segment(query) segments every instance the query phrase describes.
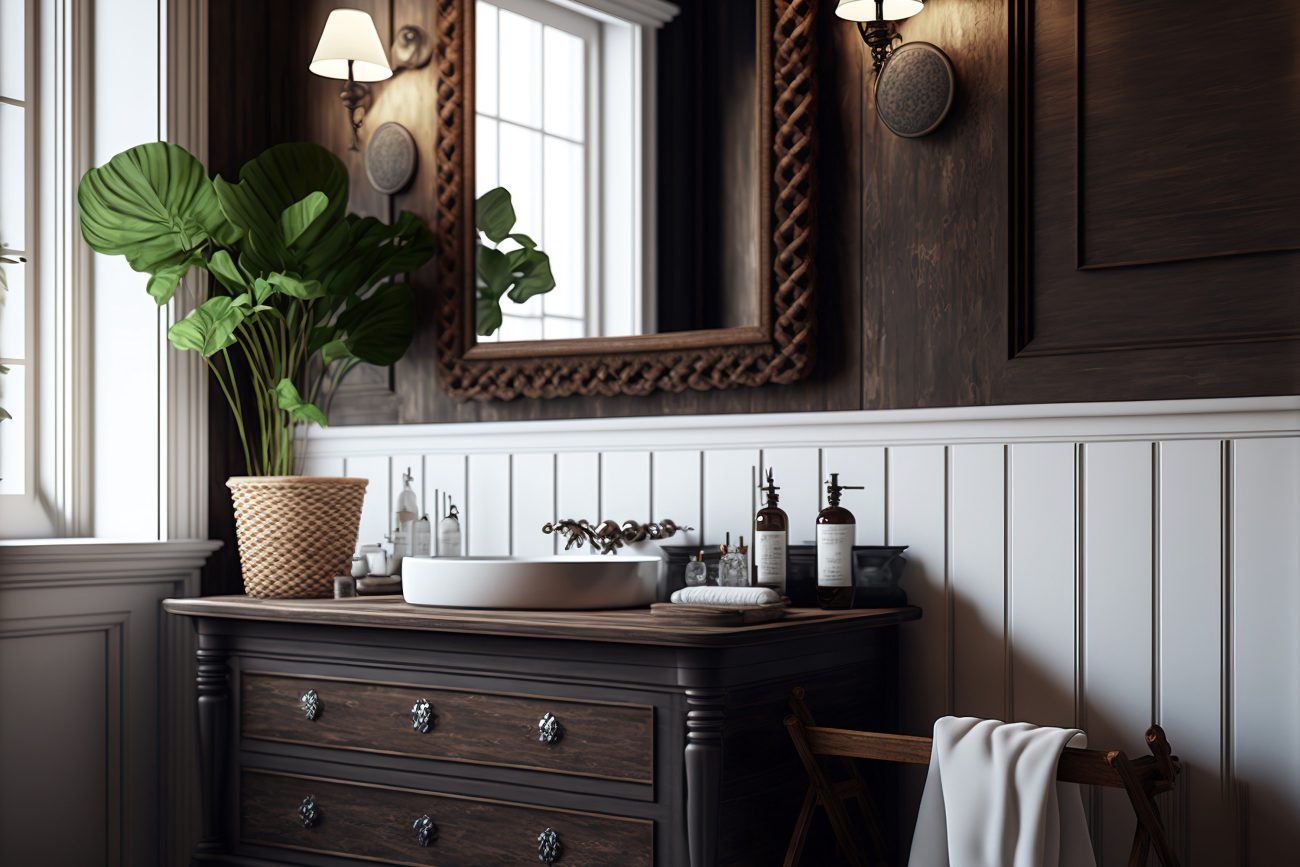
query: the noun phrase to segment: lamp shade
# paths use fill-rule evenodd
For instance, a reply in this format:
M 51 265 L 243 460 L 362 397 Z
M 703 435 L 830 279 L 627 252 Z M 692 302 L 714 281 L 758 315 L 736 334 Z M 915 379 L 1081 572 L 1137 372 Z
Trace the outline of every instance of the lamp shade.
M 331 11 L 308 69 L 313 73 L 327 78 L 344 79 L 349 78 L 348 62 L 352 60 L 352 75 L 355 81 L 362 82 L 380 81 L 390 78 L 393 74 L 372 18 L 367 12 L 355 9 L 339 8 Z
M 888 21 L 904 19 L 916 14 L 924 9 L 923 0 L 883 0 L 881 14 L 877 15 L 877 0 L 840 0 L 836 9 L 836 16 L 851 21 Z

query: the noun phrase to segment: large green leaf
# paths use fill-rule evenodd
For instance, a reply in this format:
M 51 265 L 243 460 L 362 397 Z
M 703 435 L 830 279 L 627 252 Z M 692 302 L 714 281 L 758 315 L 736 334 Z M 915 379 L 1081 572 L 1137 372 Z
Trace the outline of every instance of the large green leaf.
M 328 197 L 320 191 L 314 191 L 287 208 L 280 215 L 280 225 L 283 243 L 287 246 L 293 246 L 320 216 L 326 211 L 330 203 Z
M 222 295 L 210 298 L 169 329 L 167 336 L 172 345 L 179 349 L 198 352 L 208 358 L 235 343 L 234 332 L 247 315 L 248 296 L 231 297 Z
M 207 264 L 208 269 L 226 289 L 234 295 L 249 288 L 249 283 L 245 276 L 239 269 L 226 250 L 218 250 L 211 257 Z
M 179 283 L 192 267 L 203 266 L 207 264 L 202 255 L 194 252 L 179 263 L 164 266 L 155 271 L 148 281 L 146 286 L 147 292 L 160 305 L 164 305 L 172 298 Z
M 310 249 L 336 224 L 344 220 L 348 199 L 348 173 L 342 162 L 325 148 L 311 143 L 290 143 L 273 146 L 241 167 L 239 182 L 233 184 L 218 176 L 213 183 L 221 208 L 229 221 L 245 232 L 274 237 L 283 247 L 293 245 L 300 249 Z M 304 201 L 315 192 L 326 196 L 327 203 L 290 242 L 285 242 L 280 221 L 286 210 Z
M 552 272 L 548 255 L 540 250 L 524 248 L 508 254 L 510 261 L 511 272 L 514 283 L 507 296 L 516 303 L 523 303 L 534 296 L 547 293 L 554 289 L 556 285 Z
M 412 340 L 414 327 L 414 297 L 411 287 L 405 283 L 388 283 L 380 286 L 368 297 L 354 304 L 339 315 L 336 325 L 344 334 L 343 338 L 351 355 L 366 363 L 383 366 L 394 364 L 404 355 Z
M 319 281 L 313 280 L 304 280 L 293 274 L 273 273 L 266 279 L 268 283 L 273 286 L 281 293 L 297 299 L 308 300 L 324 297 L 324 291 Z
M 476 225 L 479 231 L 486 235 L 494 244 L 499 244 L 509 235 L 517 219 L 509 191 L 502 187 L 498 187 L 480 196 L 476 203 Z
M 194 252 L 213 242 L 224 244 L 234 236 L 223 215 L 212 184 L 198 160 L 179 146 L 156 141 L 123 151 L 102 167 L 89 169 L 81 180 L 77 195 L 83 236 L 94 251 L 112 255 L 123 255 L 134 270 L 152 274 L 166 267 L 175 267 Z
M 292 421 L 299 423 L 315 423 L 322 427 L 327 427 L 326 417 L 320 409 L 313 404 L 304 400 L 298 390 L 289 378 L 282 378 L 275 389 L 278 407 L 289 414 Z

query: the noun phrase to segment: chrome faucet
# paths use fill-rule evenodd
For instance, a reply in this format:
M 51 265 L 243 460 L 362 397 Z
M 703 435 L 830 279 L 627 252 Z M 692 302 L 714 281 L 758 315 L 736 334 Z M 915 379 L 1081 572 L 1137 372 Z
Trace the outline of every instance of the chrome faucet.
M 568 551 L 575 546 L 581 548 L 586 542 L 602 554 L 617 554 L 618 549 L 627 544 L 644 541 L 670 538 L 680 531 L 687 532 L 694 528 L 680 527 L 670 519 L 655 523 L 640 523 L 633 521 L 626 521 L 621 525 L 612 520 L 605 520 L 594 526 L 586 520 L 559 519 L 543 525 L 542 532 L 546 534 L 559 534 L 567 539 L 564 550 Z

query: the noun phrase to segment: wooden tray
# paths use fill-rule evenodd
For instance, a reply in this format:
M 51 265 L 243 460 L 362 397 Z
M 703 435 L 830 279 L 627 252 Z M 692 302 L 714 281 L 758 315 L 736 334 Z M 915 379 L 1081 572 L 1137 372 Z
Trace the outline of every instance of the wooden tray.
M 790 603 L 787 598 L 777 602 L 758 605 L 734 606 L 724 606 L 671 603 L 655 603 L 650 606 L 653 615 L 672 619 L 684 625 L 715 626 L 738 626 L 769 622 L 783 618 Z

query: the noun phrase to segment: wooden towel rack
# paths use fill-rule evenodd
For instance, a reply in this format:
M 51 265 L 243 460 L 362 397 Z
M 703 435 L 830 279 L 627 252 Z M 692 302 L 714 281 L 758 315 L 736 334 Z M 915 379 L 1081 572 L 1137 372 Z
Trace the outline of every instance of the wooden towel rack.
M 791 738 L 811 781 L 786 854 L 785 867 L 798 866 L 815 809 L 822 806 L 841 850 L 854 867 L 887 867 L 885 842 L 879 818 L 866 786 L 852 758 L 925 765 L 931 760 L 932 738 L 818 727 L 804 701 L 805 693 L 802 687 L 793 689 L 788 701 L 792 713 L 784 720 Z M 1153 847 L 1163 867 L 1180 867 L 1153 796 L 1171 790 L 1181 767 L 1160 726 L 1154 724 L 1146 731 L 1146 742 L 1152 754 L 1131 760 L 1123 751 L 1066 748 L 1060 758 L 1057 777 L 1060 781 L 1126 790 L 1136 816 L 1137 823 L 1127 867 L 1145 867 Z M 844 802 L 857 800 L 875 858 L 868 863 L 857 849 Z M 832 783 L 818 757 L 836 758 L 846 776 Z

